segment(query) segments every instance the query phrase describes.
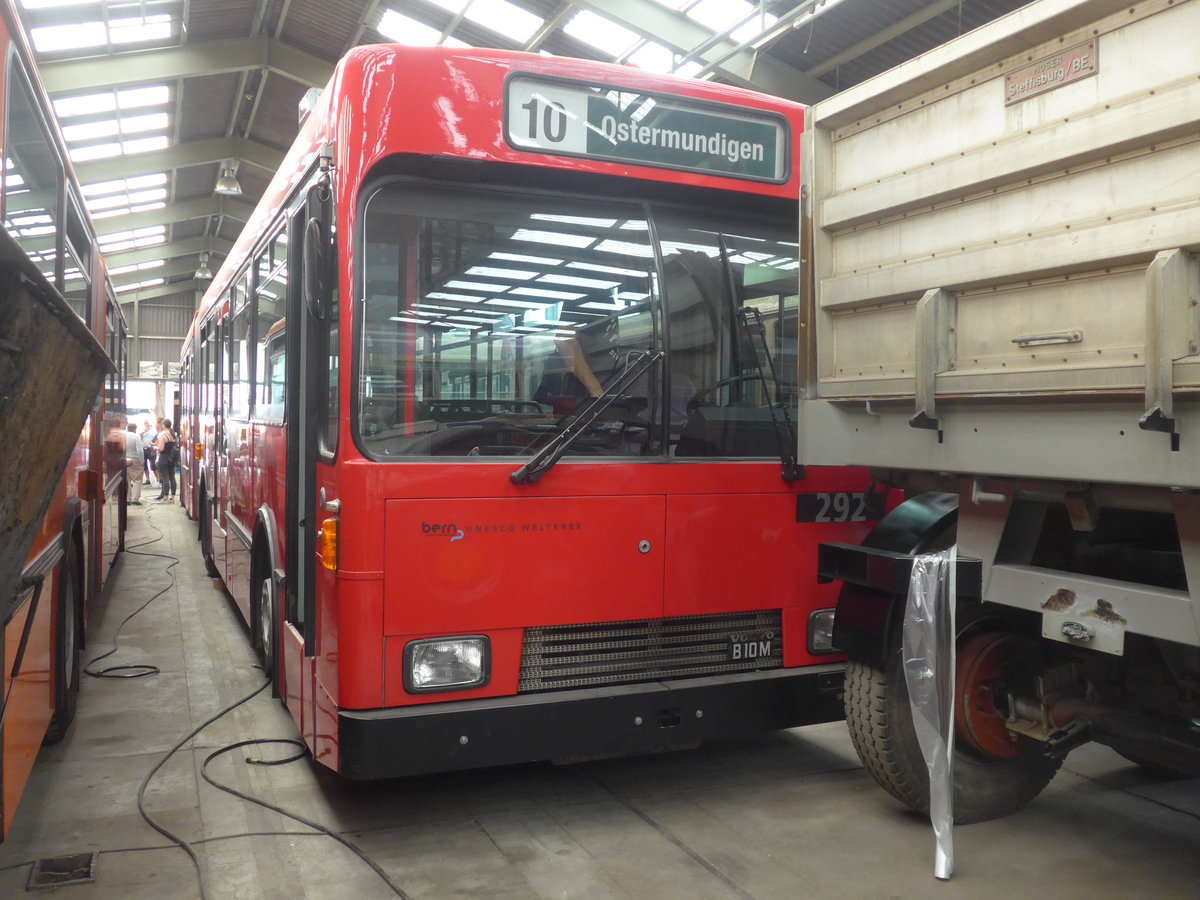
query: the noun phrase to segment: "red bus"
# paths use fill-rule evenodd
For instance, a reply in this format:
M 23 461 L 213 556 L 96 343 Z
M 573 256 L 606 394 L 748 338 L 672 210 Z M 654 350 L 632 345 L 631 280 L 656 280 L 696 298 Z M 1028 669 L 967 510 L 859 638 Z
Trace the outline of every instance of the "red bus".
M 124 449 L 125 321 L 108 278 L 92 226 L 48 100 L 35 73 L 21 23 L 9 3 L 0 3 L 0 47 L 4 48 L 2 140 L 4 163 L 0 192 L 0 265 L 6 285 L 4 323 L 0 330 L 0 431 L 5 449 L 4 548 L 0 555 L 0 606 L 2 693 L 0 720 L 0 837 L 6 836 L 41 743 L 62 739 L 75 714 L 80 675 L 80 655 L 89 608 L 123 542 L 125 481 Z
M 813 587 L 816 543 L 861 535 L 882 506 L 861 469 L 803 469 L 794 463 L 794 410 L 804 326 L 798 293 L 799 106 L 738 89 L 590 62 L 499 51 L 369 46 L 350 51 L 302 124 L 299 136 L 204 298 L 183 351 L 181 442 L 190 448 L 180 491 L 198 522 L 202 551 L 248 621 L 252 641 L 317 760 L 352 778 L 376 778 L 532 760 L 570 760 L 691 746 L 723 736 L 840 718 L 842 662 L 828 641 L 833 586 Z

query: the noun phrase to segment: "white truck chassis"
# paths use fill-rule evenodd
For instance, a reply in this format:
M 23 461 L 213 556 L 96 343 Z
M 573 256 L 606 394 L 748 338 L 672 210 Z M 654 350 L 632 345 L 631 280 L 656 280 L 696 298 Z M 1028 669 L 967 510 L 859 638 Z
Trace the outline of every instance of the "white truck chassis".
M 958 543 L 959 616 L 955 784 L 957 822 L 1006 814 L 1036 796 L 1071 748 L 1090 738 L 1108 743 L 1135 761 L 1175 770 L 1200 770 L 1200 160 L 1200 0 L 1041 0 L 813 107 L 806 128 L 805 241 L 812 263 L 809 379 L 800 414 L 799 460 L 810 465 L 868 465 L 881 483 L 905 488 L 913 498 L 860 547 L 823 547 L 822 575 L 846 580 L 834 634 L 852 656 L 846 709 L 859 753 L 882 786 L 918 810 L 927 808 L 927 777 L 906 725 L 907 696 L 896 678 L 904 587 L 912 554 Z

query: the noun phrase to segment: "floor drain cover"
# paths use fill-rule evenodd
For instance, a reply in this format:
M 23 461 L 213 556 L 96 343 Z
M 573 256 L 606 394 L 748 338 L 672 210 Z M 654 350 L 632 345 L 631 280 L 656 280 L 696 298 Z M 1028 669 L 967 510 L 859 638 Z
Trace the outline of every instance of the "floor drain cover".
M 31 872 L 27 889 L 51 888 L 63 885 L 84 883 L 94 881 L 98 852 L 87 852 L 37 860 Z

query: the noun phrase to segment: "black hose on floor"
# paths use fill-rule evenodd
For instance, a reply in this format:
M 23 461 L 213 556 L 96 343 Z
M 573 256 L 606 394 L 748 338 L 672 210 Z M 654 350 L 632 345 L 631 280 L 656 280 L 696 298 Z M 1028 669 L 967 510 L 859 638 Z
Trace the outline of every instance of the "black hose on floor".
M 178 557 L 168 554 L 148 552 L 139 549 L 161 541 L 165 535 L 152 520 L 151 509 L 147 509 L 146 521 L 157 533 L 156 537 L 126 548 L 124 552 L 132 555 L 169 560 L 166 570 L 170 582 L 128 615 L 118 626 L 112 637 L 112 649 L 88 661 L 81 671 L 94 678 L 138 678 L 159 674 L 161 670 L 156 666 L 148 664 L 127 664 L 110 666 L 100 669 L 94 669 L 95 664 L 117 653 L 119 646 L 119 636 L 125 625 L 157 599 L 172 589 L 176 583 L 174 569 L 180 562 Z

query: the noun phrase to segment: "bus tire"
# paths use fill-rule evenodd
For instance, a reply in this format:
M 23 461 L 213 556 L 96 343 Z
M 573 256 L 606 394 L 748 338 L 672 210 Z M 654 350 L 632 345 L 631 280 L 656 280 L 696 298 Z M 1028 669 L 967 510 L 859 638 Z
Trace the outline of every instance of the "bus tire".
M 127 529 L 128 517 L 129 487 L 129 478 L 127 473 L 122 481 L 117 500 L 118 529 L 117 544 L 117 552 L 125 552 L 125 537 Z M 125 471 L 128 473 L 128 466 Z
M 278 631 L 277 624 L 278 607 L 276 587 L 270 573 L 270 566 L 257 564 L 253 590 L 252 617 L 252 645 L 257 652 L 264 674 L 275 684 L 275 679 Z
M 898 629 L 894 629 L 883 669 L 871 661 L 852 658 L 846 674 L 845 711 L 852 743 L 865 768 L 882 788 L 911 809 L 929 815 L 929 774 L 914 729 L 904 675 Z M 1047 785 L 1061 765 L 1061 759 L 1045 756 L 1035 744 L 1018 756 L 992 757 L 955 739 L 952 804 L 955 824 L 967 824 L 1004 817 L 1026 806 Z
M 220 572 L 215 563 L 212 550 L 211 529 L 211 512 L 210 503 L 206 492 L 202 489 L 199 506 L 199 533 L 202 555 L 206 571 L 209 577 L 215 578 L 220 577 Z
M 55 599 L 56 609 L 54 678 L 54 712 L 42 742 L 48 744 L 57 743 L 63 739 L 76 713 L 80 681 L 80 663 L 82 640 L 81 626 L 83 586 L 83 575 L 76 541 L 72 538 L 67 540 L 67 552 L 61 565 L 58 589 Z

